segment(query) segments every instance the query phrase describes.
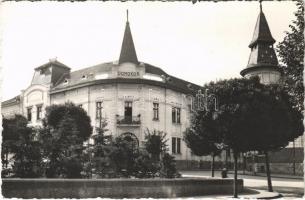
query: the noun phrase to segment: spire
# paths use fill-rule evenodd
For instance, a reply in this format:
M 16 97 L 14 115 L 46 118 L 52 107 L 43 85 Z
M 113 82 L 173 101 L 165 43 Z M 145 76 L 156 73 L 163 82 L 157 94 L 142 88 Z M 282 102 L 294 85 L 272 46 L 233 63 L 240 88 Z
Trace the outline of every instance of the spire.
M 261 0 L 260 1 L 260 12 L 256 23 L 252 40 L 249 46 L 251 49 L 251 51 L 246 69 L 242 70 L 241 73 L 242 76 L 252 72 L 254 70 L 256 71 L 264 68 L 268 68 L 277 71 L 279 70 L 277 57 L 274 50 L 273 45 L 275 41 L 272 36 L 266 19 L 264 14 L 262 10 L 262 5 Z
M 252 48 L 256 43 L 261 42 L 265 42 L 270 44 L 274 44 L 275 42 L 275 41 L 271 34 L 266 18 L 262 10 L 262 0 L 260 0 L 260 12 L 257 19 L 256 25 L 254 31 L 253 37 L 251 42 L 249 45 L 250 48 Z
M 260 11 L 262 14 L 262 0 L 259 0 L 260 6 Z
M 125 29 L 124 36 L 122 44 L 120 56 L 119 60 L 119 64 L 126 62 L 130 62 L 133 63 L 138 64 L 138 61 L 134 45 L 130 28 L 129 24 L 128 13 L 128 9 L 127 11 L 127 19 Z

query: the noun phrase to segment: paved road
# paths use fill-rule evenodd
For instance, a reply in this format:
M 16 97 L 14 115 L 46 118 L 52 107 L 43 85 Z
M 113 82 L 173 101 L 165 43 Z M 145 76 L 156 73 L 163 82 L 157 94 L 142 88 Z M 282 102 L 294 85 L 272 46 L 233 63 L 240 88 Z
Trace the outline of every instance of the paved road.
M 299 198 L 303 197 L 304 191 L 304 182 L 303 180 L 284 178 L 272 178 L 272 182 L 274 191 L 281 193 L 286 198 L 294 198 L 299 197 Z M 267 181 L 266 177 L 255 176 L 243 175 L 238 175 L 238 178 L 240 178 L 244 179 L 244 186 L 250 188 L 256 189 L 267 190 Z M 211 176 L 211 173 L 208 171 L 184 171 L 180 173 L 184 176 L 203 177 Z M 215 174 L 215 177 L 221 177 L 220 172 L 217 171 Z M 233 174 L 231 174 L 227 175 L 231 178 L 233 178 Z

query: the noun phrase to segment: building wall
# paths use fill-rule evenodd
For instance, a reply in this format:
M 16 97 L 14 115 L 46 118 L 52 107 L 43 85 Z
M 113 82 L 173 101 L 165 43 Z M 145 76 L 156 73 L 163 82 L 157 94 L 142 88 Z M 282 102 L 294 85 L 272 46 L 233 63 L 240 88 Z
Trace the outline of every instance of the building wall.
M 12 117 L 16 114 L 21 114 L 21 104 L 18 102 L 10 104 L 6 105 L 3 105 L 1 108 L 1 112 L 4 118 L 8 118 Z
M 167 132 L 167 142 L 170 153 L 172 149 L 172 137 L 176 137 L 181 138 L 181 154 L 175 154 L 176 159 L 180 160 L 191 159 L 199 160 L 199 157 L 192 155 L 183 140 L 183 133 L 190 124 L 190 112 L 189 107 L 190 101 L 185 94 L 168 89 L 148 85 L 138 84 L 119 84 L 107 84 L 90 86 L 57 93 L 51 95 L 50 100 L 50 104 L 62 104 L 68 101 L 70 101 L 78 105 L 82 104 L 82 108 L 86 110 L 92 121 L 92 126 L 99 126 L 99 119 L 96 119 L 96 102 L 102 101 L 102 117 L 107 120 L 107 129 L 109 129 L 108 134 L 119 136 L 124 133 L 130 132 L 136 135 L 141 145 L 145 138 L 145 133 L 147 129 L 151 131 L 155 130 Z M 124 101 L 131 101 L 133 105 L 132 108 L 132 115 L 136 116 L 140 115 L 141 125 L 117 125 L 117 115 L 124 116 Z M 176 107 L 181 108 L 181 123 L 177 124 L 172 122 L 172 107 Z M 153 103 L 159 103 L 159 120 L 153 120 Z
M 273 70 L 263 69 L 265 70 L 260 69 L 256 71 L 254 71 L 244 76 L 247 78 L 249 78 L 251 76 L 259 76 L 261 83 L 266 84 L 271 84 L 278 83 L 281 77 L 281 76 L 280 72 Z
M 37 107 L 40 106 L 42 107 L 42 118 L 45 114 L 45 108 L 50 105 L 49 87 L 44 85 L 32 85 L 29 87 L 21 93 L 22 99 L 22 113 L 26 118 L 28 113 L 28 108 L 31 108 L 31 112 L 32 116 L 30 121 L 29 122 L 29 126 L 40 126 L 41 124 L 41 119 L 37 119 Z

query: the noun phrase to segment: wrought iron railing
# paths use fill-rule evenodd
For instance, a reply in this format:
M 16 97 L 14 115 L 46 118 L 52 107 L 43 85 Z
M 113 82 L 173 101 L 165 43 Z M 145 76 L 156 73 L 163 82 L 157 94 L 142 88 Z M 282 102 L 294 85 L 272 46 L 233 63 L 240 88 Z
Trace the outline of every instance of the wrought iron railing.
M 131 125 L 137 125 L 141 124 L 140 115 L 136 116 L 121 116 L 117 115 L 117 124 L 122 125 L 126 125 L 124 124 Z

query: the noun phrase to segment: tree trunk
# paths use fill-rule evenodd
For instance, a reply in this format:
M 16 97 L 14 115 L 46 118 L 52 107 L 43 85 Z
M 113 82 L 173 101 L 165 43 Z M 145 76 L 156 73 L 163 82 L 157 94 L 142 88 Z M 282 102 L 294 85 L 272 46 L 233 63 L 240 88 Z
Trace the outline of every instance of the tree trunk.
M 5 167 L 6 165 L 6 170 L 8 167 L 8 158 L 9 150 L 10 149 L 6 148 L 5 158 L 6 162 Z
M 246 156 L 243 154 L 242 153 L 243 157 L 243 175 L 245 175 L 246 165 Z
M 234 161 L 234 180 L 233 182 L 234 186 L 233 184 L 234 192 L 234 198 L 238 198 L 238 192 L 237 177 L 237 162 L 238 156 L 237 152 L 233 151 Z
M 211 176 L 214 177 L 214 169 L 215 157 L 214 153 L 212 153 L 212 157 L 211 170 L 211 174 L 212 172 Z
M 268 152 L 266 151 L 264 151 L 265 157 L 266 167 L 266 171 L 268 186 L 268 190 L 269 192 L 273 192 L 271 177 L 269 162 Z

